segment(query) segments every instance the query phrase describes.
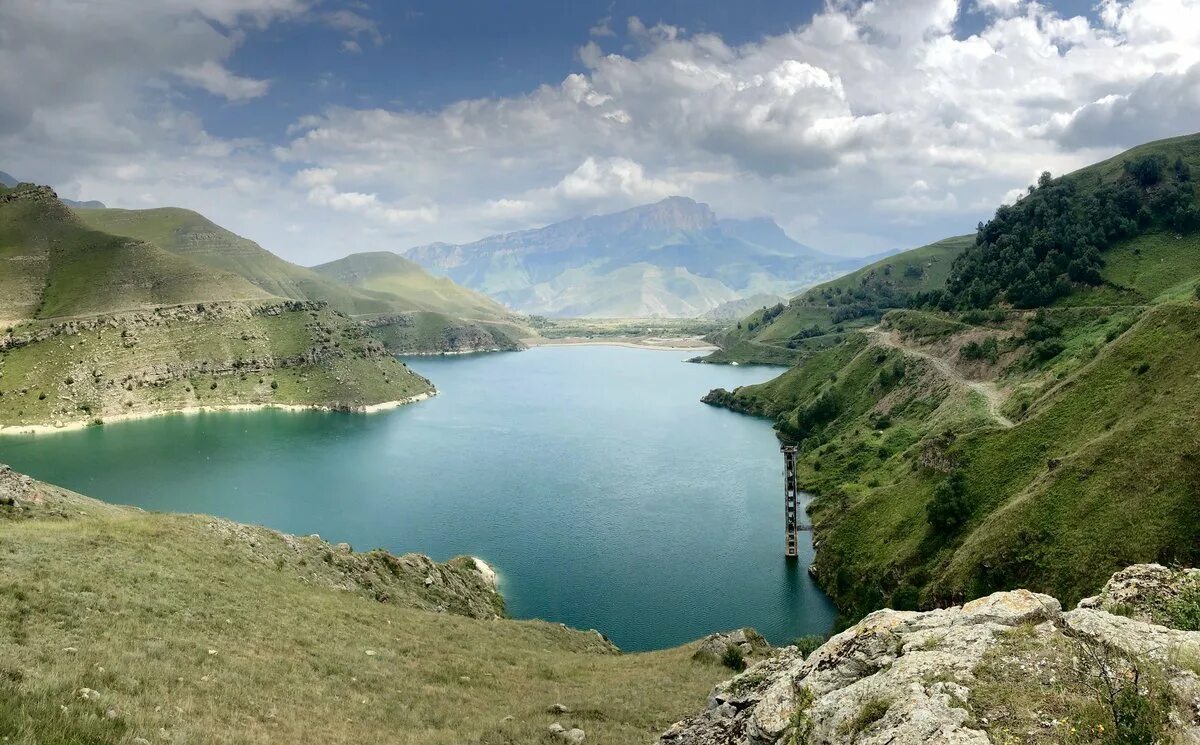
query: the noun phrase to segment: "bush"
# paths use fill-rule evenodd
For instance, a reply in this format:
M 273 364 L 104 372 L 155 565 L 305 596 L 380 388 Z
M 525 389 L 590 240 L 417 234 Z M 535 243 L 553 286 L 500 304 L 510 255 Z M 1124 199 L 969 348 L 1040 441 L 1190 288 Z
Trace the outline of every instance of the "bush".
M 970 518 L 972 510 L 966 494 L 965 477 L 959 472 L 955 472 L 945 479 L 934 491 L 933 497 L 927 506 L 927 518 L 935 533 L 942 535 L 952 534 Z
M 726 646 L 721 658 L 721 663 L 726 667 L 738 672 L 740 672 L 746 668 L 746 665 L 743 653 L 737 645 L 731 644 Z
M 960 358 L 964 360 L 986 360 L 991 363 L 997 362 L 999 355 L 999 347 L 997 337 L 990 336 L 981 342 L 971 341 L 961 347 L 959 351 Z
M 825 643 L 826 639 L 819 635 L 813 634 L 809 634 L 796 638 L 793 642 L 806 659 L 817 649 Z

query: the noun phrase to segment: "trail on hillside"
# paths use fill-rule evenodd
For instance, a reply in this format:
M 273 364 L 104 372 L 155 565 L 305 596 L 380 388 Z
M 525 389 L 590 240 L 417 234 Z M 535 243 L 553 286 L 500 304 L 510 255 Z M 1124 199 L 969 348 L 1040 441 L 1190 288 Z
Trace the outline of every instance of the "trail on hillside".
M 997 423 L 1006 428 L 1011 428 L 1015 424 L 1000 411 L 1005 397 L 994 383 L 968 380 L 950 365 L 946 360 L 904 343 L 894 332 L 881 330 L 878 325 L 861 330 L 884 346 L 897 349 L 909 355 L 921 358 L 927 361 L 948 378 L 982 395 L 987 403 L 989 413 Z

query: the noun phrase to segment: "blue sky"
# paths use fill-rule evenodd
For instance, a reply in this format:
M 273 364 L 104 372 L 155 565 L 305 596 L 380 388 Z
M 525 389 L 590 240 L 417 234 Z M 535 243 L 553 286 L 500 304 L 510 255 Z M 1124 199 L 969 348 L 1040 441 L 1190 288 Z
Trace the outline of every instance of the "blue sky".
M 187 206 L 289 258 L 311 264 L 359 250 L 397 250 L 436 240 L 459 242 L 681 195 L 708 202 L 723 217 L 770 216 L 800 241 L 834 253 L 859 254 L 913 246 L 969 230 L 1047 169 L 1060 174 L 1154 138 L 1189 133 L 1200 123 L 1200 0 L 1059 0 L 826 0 L 821 2 L 576 0 L 571 2 L 288 0 L 4 0 L 0 13 L 0 170 L 55 185 L 63 195 L 131 207 Z

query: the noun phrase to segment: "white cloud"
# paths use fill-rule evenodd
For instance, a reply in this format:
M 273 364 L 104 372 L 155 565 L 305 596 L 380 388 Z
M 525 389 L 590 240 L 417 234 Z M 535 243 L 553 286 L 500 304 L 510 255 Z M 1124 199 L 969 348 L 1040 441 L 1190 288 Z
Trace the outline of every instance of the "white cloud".
M 270 86 L 270 82 L 235 75 L 218 62 L 211 60 L 207 60 L 200 64 L 179 69 L 177 73 L 183 80 L 212 94 L 221 96 L 230 101 L 242 101 L 260 97 L 266 94 Z
M 1200 0 L 1102 0 L 1095 18 L 1064 17 L 1042 2 L 1010 0 L 829 0 L 807 25 L 751 43 L 733 46 L 718 35 L 626 19 L 631 46 L 615 55 L 582 36 L 581 71 L 515 96 L 458 101 L 432 111 L 314 106 L 271 144 L 212 137 L 195 117 L 175 110 L 169 91 L 180 69 L 216 69 L 211 85 L 232 100 L 255 93 L 254 84 L 230 71 L 230 58 L 246 30 L 306 12 L 300 0 L 169 0 L 149 5 L 129 0 L 82 4 L 59 0 L 8 0 L 0 7 L 0 148 L 24 160 L 3 169 L 16 173 L 22 164 L 56 163 L 48 173 L 79 196 L 136 203 L 137 196 L 196 207 L 286 255 L 319 260 L 354 250 L 396 248 L 433 240 L 461 240 L 679 194 L 707 200 L 723 215 L 770 215 L 804 232 L 795 237 L 826 249 L 863 253 L 968 231 L 1008 194 L 1019 193 L 1042 170 L 1062 173 L 1145 140 L 1200 129 Z M 311 17 L 339 27 L 355 44 L 383 37 L 367 18 L 328 17 L 321 8 Z M 984 26 L 976 36 L 954 36 L 955 18 L 969 9 L 982 10 Z M 138 162 L 145 171 L 121 180 L 116 169 Z

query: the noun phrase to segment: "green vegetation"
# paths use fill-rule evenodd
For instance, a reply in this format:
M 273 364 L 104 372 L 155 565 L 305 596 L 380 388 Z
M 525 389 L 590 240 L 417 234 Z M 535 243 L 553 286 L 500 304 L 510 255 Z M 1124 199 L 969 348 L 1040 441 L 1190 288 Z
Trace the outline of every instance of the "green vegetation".
M 1200 162 L 1200 152 L 1184 151 L 1164 142 L 1161 152 L 1145 153 L 1123 160 L 1123 171 L 1116 179 L 1106 178 L 1099 165 L 1056 180 L 1045 172 L 1026 197 L 1011 206 L 1001 206 L 993 219 L 979 227 L 976 243 L 956 260 L 944 293 L 938 289 L 926 294 L 920 301 L 947 309 L 954 306 L 987 307 L 1002 299 L 1020 307 L 1038 307 L 1070 294 L 1076 285 L 1101 285 L 1102 252 L 1114 244 L 1153 229 L 1166 229 L 1183 234 L 1200 228 L 1200 212 L 1188 162 L 1184 160 L 1184 153 Z
M 119 237 L 89 229 L 46 188 L 23 184 L 0 197 L 0 314 L 6 323 L 24 319 L 77 316 L 193 302 L 268 298 L 268 294 L 232 273 L 214 270 L 164 251 L 153 244 Z
M 292 302 L 258 304 L 226 303 L 110 315 L 65 324 L 40 322 L 18 325 L 0 341 L 0 426 L 71 423 L 195 407 L 240 404 L 298 405 L 350 409 L 404 399 L 433 390 L 430 383 L 393 358 L 359 324 L 323 306 Z
M 311 269 L 291 264 L 250 241 L 215 224 L 195 212 L 175 207 L 145 210 L 81 209 L 75 213 L 92 228 L 153 243 L 172 253 L 220 271 L 235 273 L 272 296 L 320 302 L 348 315 L 364 318 L 394 353 L 459 351 L 477 349 L 520 349 L 520 337 L 531 335 L 522 318 L 489 298 L 446 279 L 430 275 L 414 262 L 389 252 L 355 254 Z
M 844 320 L 841 334 L 803 335 L 799 364 L 766 384 L 710 393 L 707 402 L 773 419 L 782 439 L 800 444 L 799 473 L 802 485 L 816 495 L 810 510 L 819 544 L 818 577 L 849 621 L 882 606 L 927 609 L 1018 586 L 1046 592 L 1069 604 L 1095 591 L 1114 570 L 1138 562 L 1190 565 L 1200 561 L 1200 516 L 1193 497 L 1200 489 L 1200 387 L 1200 233 L 1190 232 L 1197 201 L 1190 173 L 1200 164 L 1200 136 L 1157 142 L 1058 180 L 1046 178 L 1029 195 L 981 229 L 979 242 L 961 238 L 953 275 L 905 296 L 907 307 L 889 310 L 870 334 L 853 330 L 875 320 Z M 783 308 L 758 312 L 719 338 L 733 355 L 809 328 L 815 289 Z M 1193 598 L 1170 615 L 1183 628 L 1196 610 Z M 1113 200 L 1138 204 L 1132 214 L 1113 207 Z
M 0 563 L 0 737 L 12 742 L 114 745 L 143 740 L 204 743 L 374 742 L 385 732 L 414 745 L 539 742 L 555 719 L 586 729 L 588 743 L 647 742 L 694 707 L 727 671 L 690 659 L 696 645 L 646 654 L 617 655 L 598 635 L 537 621 L 492 620 L 492 594 L 466 559 L 437 565 L 422 557 L 351 553 L 348 548 L 205 517 L 155 514 L 105 504 L 38 483 L 33 495 L 18 495 L 21 507 L 0 507 Z M 569 709 L 567 714 L 547 713 L 556 703 Z
M 705 361 L 775 364 L 792 364 L 836 343 L 848 332 L 876 323 L 886 310 L 907 307 L 913 297 L 945 285 L 955 258 L 973 242 L 973 236 L 960 236 L 894 255 L 839 278 L 814 287 L 790 301 L 756 311 L 726 330 L 708 337 L 723 349 Z

